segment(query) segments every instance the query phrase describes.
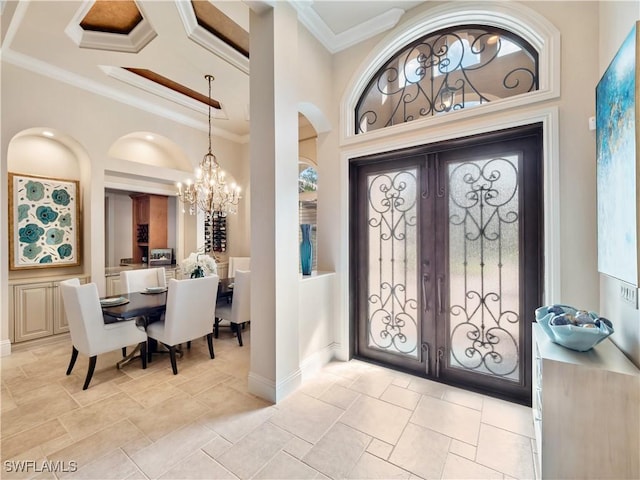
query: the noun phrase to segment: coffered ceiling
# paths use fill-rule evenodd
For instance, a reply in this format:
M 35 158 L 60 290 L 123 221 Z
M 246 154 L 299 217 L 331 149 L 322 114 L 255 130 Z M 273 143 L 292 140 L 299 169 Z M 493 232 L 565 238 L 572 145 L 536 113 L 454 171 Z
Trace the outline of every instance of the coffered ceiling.
M 248 46 L 249 6 L 242 1 L 153 1 L 53 1 L 6 1 L 0 3 L 2 18 L 2 57 L 5 61 L 44 75 L 201 129 L 206 131 L 208 83 L 203 76 L 213 74 L 212 97 L 219 102 L 220 109 L 212 103 L 216 116 L 213 122 L 214 133 L 236 141 L 247 141 L 248 134 L 250 50 Z M 300 20 L 330 52 L 334 53 L 393 27 L 405 12 L 423 1 L 306 1 L 290 2 L 297 11 Z

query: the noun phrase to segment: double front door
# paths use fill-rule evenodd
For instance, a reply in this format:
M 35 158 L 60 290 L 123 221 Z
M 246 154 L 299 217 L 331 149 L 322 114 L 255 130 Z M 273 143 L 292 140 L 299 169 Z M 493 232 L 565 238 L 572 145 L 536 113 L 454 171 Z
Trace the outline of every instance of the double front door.
M 441 144 L 424 146 L 355 160 L 351 164 L 352 212 L 352 241 L 355 341 L 356 355 L 439 379 L 445 382 L 503 395 L 524 403 L 530 403 L 531 321 L 534 309 L 540 304 L 542 219 L 541 212 L 541 127 L 530 126 Z

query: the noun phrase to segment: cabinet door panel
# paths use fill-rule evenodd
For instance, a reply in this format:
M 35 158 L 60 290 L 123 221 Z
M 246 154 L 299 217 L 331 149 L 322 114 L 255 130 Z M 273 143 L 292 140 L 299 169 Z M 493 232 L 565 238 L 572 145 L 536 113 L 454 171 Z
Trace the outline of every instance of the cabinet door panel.
M 15 341 L 19 342 L 48 336 L 53 334 L 53 295 L 52 284 L 51 282 L 26 285 L 18 285 L 14 287 Z

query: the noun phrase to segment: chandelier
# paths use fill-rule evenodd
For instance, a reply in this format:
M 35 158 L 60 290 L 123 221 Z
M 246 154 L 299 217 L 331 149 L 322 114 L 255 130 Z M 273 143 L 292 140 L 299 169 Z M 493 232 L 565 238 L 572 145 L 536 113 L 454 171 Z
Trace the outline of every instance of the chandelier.
M 177 183 L 178 192 L 177 196 L 188 208 L 191 215 L 195 214 L 197 208 L 210 216 L 213 212 L 228 213 L 236 213 L 240 195 L 240 187 L 234 183 L 230 186 L 225 183 L 225 172 L 221 169 L 216 157 L 212 152 L 211 117 L 211 82 L 215 78 L 211 75 L 205 75 L 209 85 L 208 120 L 209 136 L 208 151 L 204 156 L 195 172 L 196 176 L 195 181 L 187 180 L 185 185 Z

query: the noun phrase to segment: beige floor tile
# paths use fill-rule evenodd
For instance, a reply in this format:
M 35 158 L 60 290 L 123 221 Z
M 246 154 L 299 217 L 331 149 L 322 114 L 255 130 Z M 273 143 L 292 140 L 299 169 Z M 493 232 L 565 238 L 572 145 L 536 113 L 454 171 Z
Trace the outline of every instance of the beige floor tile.
M 322 436 L 344 412 L 343 410 L 302 393 L 295 393 L 280 403 L 280 404 L 277 412 L 271 417 L 270 421 L 276 425 L 307 441 L 314 443 L 318 441 Z
M 86 406 L 122 392 L 121 390 L 116 382 L 110 381 L 95 385 L 91 384 L 87 390 L 80 390 L 72 394 L 73 399 L 82 406 Z
M 315 479 L 318 472 L 287 453 L 279 452 L 252 478 L 269 480 L 274 479 L 289 479 L 294 480 Z
M 314 445 L 294 436 L 283 448 L 284 451 L 290 454 L 294 457 L 298 459 L 302 459 L 310 450 Z
M 486 398 L 482 411 L 482 422 L 522 435 L 535 438 L 533 423 L 532 409 L 528 407 L 505 401 L 491 398 Z
M 480 431 L 480 435 L 476 457 L 476 462 L 503 473 L 517 478 L 526 479 L 530 479 L 534 477 L 533 457 L 532 455 L 530 438 L 510 432 L 490 425 L 482 424 Z
M 5 371 L 14 368 L 19 368 L 28 364 L 37 362 L 40 360 L 31 350 L 23 351 L 15 351 L 14 352 L 12 348 L 12 353 L 8 356 L 0 357 L 0 364 L 2 371 L 3 378 L 5 374 Z M 69 353 L 71 350 L 69 346 Z
M 388 459 L 392 451 L 394 446 L 380 440 L 376 438 L 373 438 L 366 450 L 367 452 L 380 458 L 384 460 Z
M 211 480 L 236 479 L 237 477 L 227 470 L 221 465 L 202 451 L 198 450 L 179 463 L 159 478 L 168 480 L 172 479 L 179 480 L 187 480 L 196 479 Z
M 437 398 L 442 398 L 446 390 L 446 386 L 443 384 L 422 378 L 414 377 L 411 381 L 407 388 L 415 392 Z
M 360 394 L 342 386 L 336 383 L 335 383 L 318 398 L 327 403 L 329 403 L 343 409 L 347 409 Z
M 477 448 L 473 445 L 468 444 L 460 441 L 456 439 L 452 439 L 451 446 L 450 444 L 449 452 L 454 454 L 465 458 L 472 461 L 475 461 Z
M 367 435 L 341 423 L 336 423 L 313 447 L 303 459 L 305 463 L 327 476 L 335 479 L 344 478 L 351 471 L 366 448 L 371 441 L 371 437 Z
M 185 382 L 180 384 L 179 386 L 181 390 L 190 395 L 195 395 L 207 389 L 231 379 L 231 375 L 225 373 L 214 367 L 211 368 L 191 378 Z
M 14 457 L 26 451 L 57 438 L 67 435 L 67 432 L 62 425 L 57 419 L 54 419 L 12 436 L 7 437 L 3 436 L 2 441 L 2 460 Z
M 462 457 L 450 453 L 447 457 L 442 475 L 442 480 L 463 480 L 494 479 L 503 480 L 503 474 Z
M 414 410 L 420 400 L 421 394 L 392 384 L 385 391 L 380 398 L 380 399 L 393 404 L 410 410 Z
M 400 439 L 394 449 L 389 459 L 390 462 L 420 477 L 427 479 L 439 479 L 444 467 L 448 452 L 451 439 L 446 436 L 415 424 L 409 423 L 405 429 Z
M 341 422 L 369 435 L 391 444 L 396 444 L 405 426 L 411 417 L 412 413 L 411 411 L 365 395 L 362 395 L 356 400 L 340 419 Z
M 150 439 L 140 432 L 140 435 L 137 436 L 123 444 L 120 448 L 130 457 L 137 452 L 149 446 L 153 443 Z
M 4 480 L 23 479 L 29 479 L 38 477 L 41 473 L 43 463 L 46 459 L 38 446 L 9 459 L 3 460 L 0 477 Z
M 220 456 L 218 460 L 222 465 L 241 479 L 251 478 L 255 474 L 281 450 L 292 438 L 291 434 L 270 423 L 265 423 L 243 438 Z
M 460 405 L 454 404 L 425 395 L 423 395 L 411 418 L 411 422 L 441 433 L 448 436 L 473 445 L 477 445 L 478 439 L 478 433 L 480 426 L 480 412 Z
M 141 471 L 150 478 L 157 478 L 171 469 L 190 455 L 212 440 L 216 434 L 205 427 L 196 423 L 187 425 L 163 437 L 149 446 L 133 454 L 131 457 Z
M 27 403 L 49 402 L 62 396 L 67 397 L 66 391 L 57 383 L 48 383 L 30 390 L 12 394 L 12 397 L 18 405 L 23 405 Z
M 379 398 L 382 394 L 393 381 L 393 377 L 391 373 L 382 370 L 380 371 L 369 371 L 362 374 L 351 384 L 349 388 L 372 397 Z
M 131 422 L 135 425 L 148 437 L 153 441 L 162 437 L 175 430 L 191 423 L 197 418 L 206 414 L 208 410 L 207 406 L 184 394 L 171 397 L 170 398 L 149 408 L 139 410 L 129 416 Z
M 131 460 L 121 449 L 116 449 L 103 456 L 81 467 L 75 472 L 63 476 L 63 478 L 73 479 L 94 480 L 122 479 L 138 472 L 136 465 Z
M 300 387 L 297 391 L 319 399 L 325 392 L 339 381 L 340 381 L 340 377 L 324 372 L 320 371 L 308 379 L 305 379 Z
M 483 396 L 475 393 L 466 391 L 461 389 L 447 386 L 443 396 L 443 400 L 460 405 L 477 410 L 482 410 L 483 402 Z
M 384 480 L 391 479 L 408 479 L 410 476 L 410 472 L 404 470 L 388 462 L 366 452 L 360 458 L 355 466 L 346 478 L 351 479 L 380 479 Z
M 217 418 L 212 421 L 205 421 L 207 426 L 212 429 L 222 437 L 234 444 L 247 434 L 260 426 L 270 419 L 277 411 L 272 407 L 260 408 L 249 411 L 245 411 L 240 414 L 228 415 L 223 418 Z
M 120 389 L 124 392 L 133 397 L 141 392 L 145 391 L 152 387 L 163 384 L 172 379 L 174 377 L 169 367 L 156 370 L 150 370 L 144 375 L 133 378 L 127 377 L 129 380 L 118 383 Z
M 202 447 L 202 451 L 209 455 L 211 457 L 215 459 L 219 458 L 222 454 L 228 450 L 233 444 L 221 437 L 216 435 L 212 440 Z
M 33 401 L 27 402 L 13 409 L 2 412 L 1 419 L 1 425 L 2 436 L 5 437 L 13 435 L 36 426 L 47 421 L 78 409 L 78 404 L 65 392 L 59 396 L 54 398 L 47 402 Z
M 76 461 L 79 468 L 86 466 L 87 464 L 128 443 L 138 438 L 142 437 L 142 433 L 132 424 L 127 420 L 123 420 L 89 436 L 76 441 L 70 445 L 48 455 L 48 459 L 56 461 Z
M 172 385 L 167 382 L 165 382 L 150 387 L 145 390 L 138 391 L 134 393 L 129 393 L 129 396 L 145 408 L 149 408 L 159 404 L 173 397 L 184 394 L 181 389 Z
M 121 420 L 143 409 L 139 404 L 123 393 L 120 393 L 94 403 L 79 410 L 58 417 L 67 430 L 74 438 L 79 439 L 104 428 L 108 427 Z

